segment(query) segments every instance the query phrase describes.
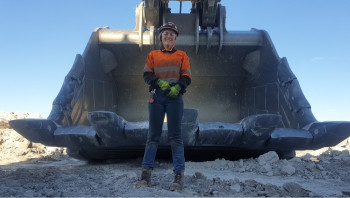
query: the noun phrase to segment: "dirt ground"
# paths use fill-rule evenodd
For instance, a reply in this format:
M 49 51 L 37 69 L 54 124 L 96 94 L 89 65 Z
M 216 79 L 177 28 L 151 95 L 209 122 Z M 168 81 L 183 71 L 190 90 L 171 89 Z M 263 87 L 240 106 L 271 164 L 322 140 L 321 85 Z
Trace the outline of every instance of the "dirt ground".
M 268 152 L 256 158 L 243 159 L 235 161 L 219 159 L 213 161 L 199 162 L 186 161 L 185 186 L 182 191 L 174 192 L 168 190 L 169 186 L 173 179 L 171 162 L 166 160 L 158 160 L 152 175 L 152 186 L 148 188 L 136 188 L 135 185 L 139 178 L 141 171 L 140 167 L 141 158 L 130 160 L 116 160 L 93 164 L 71 158 L 67 155 L 64 148 L 47 147 L 43 145 L 30 142 L 11 129 L 9 129 L 8 120 L 28 117 L 35 118 L 41 118 L 38 114 L 0 112 L 0 196 L 23 196 L 27 197 L 38 196 L 56 197 L 60 196 L 69 197 L 81 196 L 126 197 L 178 197 L 207 196 L 211 197 L 254 196 L 273 196 L 312 197 L 327 196 L 350 197 L 350 138 L 335 146 L 314 151 L 297 151 L 297 157 L 289 160 L 279 159 L 275 152 Z

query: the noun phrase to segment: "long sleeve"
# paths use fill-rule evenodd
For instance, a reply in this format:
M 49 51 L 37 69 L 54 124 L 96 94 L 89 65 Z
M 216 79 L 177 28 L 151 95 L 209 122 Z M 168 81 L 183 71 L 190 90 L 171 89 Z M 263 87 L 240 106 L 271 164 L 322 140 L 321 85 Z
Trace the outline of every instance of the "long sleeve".
M 186 88 L 191 84 L 191 72 L 189 59 L 186 53 L 184 53 L 182 61 L 181 70 L 180 69 L 181 74 L 180 79 L 179 78 L 178 83 L 181 87 L 181 92 L 184 93 L 186 92 Z
M 156 88 L 157 86 L 158 77 L 155 75 L 154 70 L 154 64 L 153 57 L 151 53 L 149 53 L 146 60 L 145 66 L 143 72 L 143 78 L 146 84 L 150 85 L 150 90 Z
M 153 72 L 144 72 L 143 74 L 143 78 L 145 82 L 146 83 L 151 86 L 152 89 L 157 87 L 157 85 L 158 77 L 155 76 Z

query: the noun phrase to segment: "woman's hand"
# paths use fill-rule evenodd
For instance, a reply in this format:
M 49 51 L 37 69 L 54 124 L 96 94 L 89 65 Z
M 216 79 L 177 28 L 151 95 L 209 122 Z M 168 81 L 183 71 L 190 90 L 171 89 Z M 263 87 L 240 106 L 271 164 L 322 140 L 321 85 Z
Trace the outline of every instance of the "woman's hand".
M 169 96 L 175 98 L 177 95 L 178 97 L 179 91 L 180 93 L 181 87 L 177 84 L 174 86 L 170 87 L 170 91 L 168 95 Z
M 159 79 L 157 83 L 158 85 L 161 89 L 162 90 L 164 91 L 169 89 L 170 87 L 169 82 L 162 80 Z

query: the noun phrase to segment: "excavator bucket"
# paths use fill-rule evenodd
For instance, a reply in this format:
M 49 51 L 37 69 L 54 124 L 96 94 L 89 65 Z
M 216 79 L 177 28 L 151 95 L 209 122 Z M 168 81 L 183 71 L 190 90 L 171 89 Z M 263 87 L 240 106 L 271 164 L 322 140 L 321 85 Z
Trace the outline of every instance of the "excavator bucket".
M 312 149 L 335 145 L 350 136 L 350 122 L 318 122 L 312 114 L 310 105 L 302 93 L 298 80 L 291 70 L 286 59 L 279 57 L 267 32 L 263 30 L 252 29 L 248 31 L 227 31 L 225 27 L 226 9 L 216 0 L 200 0 L 192 1 L 191 13 L 172 13 L 168 6 L 168 0 L 144 0 L 136 9 L 136 26 L 134 30 L 125 31 L 106 28 L 95 29 L 82 55 L 78 54 L 53 104 L 52 111 L 47 119 L 35 119 L 13 120 L 9 125 L 29 140 L 51 146 L 67 147 L 70 155 L 77 158 L 89 160 L 101 160 L 115 158 L 142 156 L 148 131 L 148 112 L 149 90 L 143 79 L 143 70 L 147 54 L 152 50 L 159 49 L 160 45 L 158 27 L 169 20 L 177 25 L 180 33 L 176 43 L 176 48 L 185 51 L 188 55 L 191 64 L 192 82 L 184 96 L 185 109 L 182 122 L 182 130 L 187 160 L 198 156 L 205 160 L 212 156 L 219 157 L 237 156 L 241 154 L 257 155 L 269 151 L 275 151 L 282 156 L 289 157 L 295 150 Z M 167 153 L 170 149 L 167 139 L 167 125 L 165 121 L 158 153 Z

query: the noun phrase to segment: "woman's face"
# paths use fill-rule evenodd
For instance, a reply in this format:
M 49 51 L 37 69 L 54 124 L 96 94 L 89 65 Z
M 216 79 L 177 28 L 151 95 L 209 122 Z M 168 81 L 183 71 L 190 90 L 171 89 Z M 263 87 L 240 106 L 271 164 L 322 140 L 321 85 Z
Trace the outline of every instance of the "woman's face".
M 164 30 L 162 33 L 162 42 L 164 47 L 166 48 L 170 48 L 174 46 L 176 41 L 176 33 L 172 30 Z

